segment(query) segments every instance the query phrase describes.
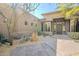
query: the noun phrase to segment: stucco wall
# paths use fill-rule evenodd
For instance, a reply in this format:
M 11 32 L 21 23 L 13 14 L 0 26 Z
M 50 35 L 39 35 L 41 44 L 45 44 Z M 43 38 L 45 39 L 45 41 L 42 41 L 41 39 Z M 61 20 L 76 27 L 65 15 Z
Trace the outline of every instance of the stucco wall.
M 20 33 L 21 34 L 21 33 L 26 33 L 26 34 L 32 33 L 33 31 L 35 31 L 35 24 L 37 24 L 37 27 L 40 27 L 41 26 L 39 21 L 38 18 L 37 18 L 34 16 L 30 14 L 28 12 L 25 12 L 22 10 L 21 9 L 16 9 L 16 11 L 7 4 L 0 4 L 0 11 L 6 16 L 8 20 L 11 20 L 11 23 L 10 23 L 10 30 L 12 34 Z M 0 13 L 0 33 L 3 33 L 4 35 L 8 35 L 8 30 L 7 31 L 6 22 L 3 21 L 5 20 L 5 17 L 2 16 Z M 25 20 L 27 22 L 27 25 L 25 25 Z M 33 25 L 30 24 L 33 23 Z M 15 30 L 13 31 L 13 29 Z M 15 25 L 15 26 L 14 25 Z M 13 27 L 14 26 L 14 27 Z M 13 32 L 12 31 L 13 31 Z
M 34 30 L 35 32 L 36 23 L 38 27 L 39 23 L 39 22 L 37 18 L 36 18 L 32 15 L 19 9 L 17 9 L 18 13 L 17 11 L 17 17 L 18 21 L 17 19 L 16 32 L 19 33 L 28 33 L 28 34 L 33 32 Z M 27 22 L 27 25 L 25 25 L 25 22 Z M 20 15 L 19 13 L 20 11 Z
M 10 30 L 11 29 L 12 31 L 12 29 L 13 24 L 12 26 L 13 22 L 14 15 L 13 17 L 13 12 L 12 8 L 7 5 L 8 4 L 2 4 L 1 2 L 0 7 L 0 32 L 4 34 L 5 35 L 9 34 L 6 32 L 8 32 L 6 22 L 3 20 L 7 19 L 12 21 L 11 24 Z M 1 13 L 2 13 L 2 14 L 1 15 Z M 4 16 L 5 16 L 5 17 L 4 18 Z
M 52 13 L 47 13 L 42 15 L 44 16 L 46 21 L 51 21 L 56 18 L 60 18 L 64 17 L 64 14 L 60 12 L 50 12 Z

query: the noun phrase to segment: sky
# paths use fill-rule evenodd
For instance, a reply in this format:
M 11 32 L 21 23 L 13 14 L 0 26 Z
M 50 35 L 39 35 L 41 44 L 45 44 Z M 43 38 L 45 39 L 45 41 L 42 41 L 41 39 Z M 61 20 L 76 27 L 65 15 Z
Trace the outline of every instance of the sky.
M 38 18 L 41 19 L 45 18 L 42 16 L 42 14 L 50 12 L 55 11 L 57 7 L 55 3 L 49 4 L 51 3 L 41 3 L 38 7 L 34 12 L 31 12 L 31 14 L 32 14 Z

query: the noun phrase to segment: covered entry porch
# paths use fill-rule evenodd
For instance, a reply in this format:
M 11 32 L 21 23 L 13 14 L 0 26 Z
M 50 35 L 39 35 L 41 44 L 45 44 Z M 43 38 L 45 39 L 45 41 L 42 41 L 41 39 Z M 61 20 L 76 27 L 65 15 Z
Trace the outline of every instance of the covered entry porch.
M 41 24 L 41 28 L 42 32 L 45 32 L 55 34 L 65 34 L 66 32 L 70 32 L 70 20 L 68 19 L 60 18 L 56 18 L 51 21 L 42 21 Z

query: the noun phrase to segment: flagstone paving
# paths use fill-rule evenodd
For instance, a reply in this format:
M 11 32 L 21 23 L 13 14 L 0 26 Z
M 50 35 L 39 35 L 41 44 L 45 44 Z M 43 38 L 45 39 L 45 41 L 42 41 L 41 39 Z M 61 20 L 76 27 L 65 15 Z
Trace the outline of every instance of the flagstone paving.
M 54 55 L 61 56 L 79 56 L 79 40 L 76 42 L 70 38 L 66 35 L 55 35 L 51 36 L 47 36 L 43 37 L 45 36 L 41 36 L 38 38 L 40 39 L 35 42 L 28 42 L 18 45 L 19 44 L 15 45 L 14 45 L 10 47 L 5 47 L 5 50 L 2 46 L 2 49 L 0 46 L 0 55 L 4 55 L 8 56 L 6 55 L 10 56 L 8 55 L 13 56 L 56 56 Z
M 52 56 L 56 55 L 56 45 L 57 47 L 56 43 L 57 45 L 57 40 L 54 38 L 48 36 L 43 38 L 42 37 L 42 41 L 41 39 L 38 43 L 29 44 L 31 45 L 26 45 L 19 47 L 16 48 L 12 50 L 12 51 L 10 55 L 13 56 Z

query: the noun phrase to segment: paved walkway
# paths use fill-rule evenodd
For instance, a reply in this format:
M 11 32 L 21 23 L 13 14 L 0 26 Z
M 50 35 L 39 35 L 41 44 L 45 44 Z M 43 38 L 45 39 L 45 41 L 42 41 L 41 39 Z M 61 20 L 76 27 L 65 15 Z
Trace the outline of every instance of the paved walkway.
M 57 42 L 57 55 L 62 56 L 71 56 L 74 55 L 72 56 L 78 55 L 79 57 L 79 41 L 78 43 L 73 40 L 66 40 L 58 39 Z
M 77 55 L 79 56 L 79 39 L 76 43 L 75 40 L 73 40 L 66 35 L 54 35 L 53 37 L 57 38 L 57 55 L 60 56 L 73 56 L 71 55 L 76 56 L 74 55 L 78 56 Z
M 10 55 L 13 56 L 55 56 L 56 54 L 56 45 L 57 47 L 56 43 L 57 45 L 57 40 L 54 38 L 47 36 L 48 37 L 43 37 L 39 38 L 42 40 L 38 40 L 40 41 L 36 43 L 36 42 L 32 44 L 28 45 L 23 45 L 25 46 L 18 47 L 12 50 Z
M 74 55 L 72 56 L 77 55 L 79 56 L 79 42 L 75 42 L 74 40 L 70 40 L 72 39 L 70 38 L 66 35 L 55 35 L 53 36 L 49 37 L 51 36 L 40 37 L 38 41 L 36 42 L 29 42 L 25 44 L 14 47 L 16 48 L 9 49 L 11 50 L 9 54 L 7 55 L 13 56 L 56 56 L 54 55 L 61 56 L 70 56 Z M 4 54 L 2 54 L 0 55 L 4 55 Z M 6 55 L 8 54 L 5 54 Z

